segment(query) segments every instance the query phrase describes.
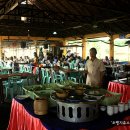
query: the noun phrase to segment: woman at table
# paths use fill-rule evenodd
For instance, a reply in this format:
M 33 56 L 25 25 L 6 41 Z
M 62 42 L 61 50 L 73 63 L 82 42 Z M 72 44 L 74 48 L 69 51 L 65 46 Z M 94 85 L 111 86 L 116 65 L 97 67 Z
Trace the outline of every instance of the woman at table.
M 87 75 L 86 84 L 91 86 L 94 87 L 101 87 L 102 85 L 103 79 L 105 68 L 105 67 L 102 61 L 100 60 L 96 57 L 97 51 L 95 48 L 91 48 L 90 51 L 90 57 L 91 57 L 87 62 L 85 66 L 85 70 L 87 71 Z
M 114 65 L 114 58 L 112 57 L 110 57 L 110 65 Z
M 38 65 L 38 57 L 36 52 L 34 52 L 34 57 L 32 65 L 33 67 L 32 66 L 33 72 L 33 74 L 36 74 L 36 68 Z
M 34 52 L 34 59 L 33 63 L 36 67 L 38 63 L 38 57 L 36 52 Z
M 110 62 L 108 56 L 105 56 L 105 59 L 103 61 L 105 65 L 110 65 Z

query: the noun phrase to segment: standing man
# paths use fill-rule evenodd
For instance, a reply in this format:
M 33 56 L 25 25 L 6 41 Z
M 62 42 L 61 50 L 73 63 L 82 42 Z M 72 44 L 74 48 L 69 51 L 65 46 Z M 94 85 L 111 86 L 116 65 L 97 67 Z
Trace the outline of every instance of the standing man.
M 87 62 L 85 66 L 86 72 L 87 70 L 87 75 L 86 84 L 87 84 L 93 87 L 97 86 L 100 87 L 102 86 L 103 79 L 105 68 L 105 67 L 102 61 L 100 60 L 96 57 L 97 51 L 95 48 L 91 48 L 90 51 L 90 58 Z

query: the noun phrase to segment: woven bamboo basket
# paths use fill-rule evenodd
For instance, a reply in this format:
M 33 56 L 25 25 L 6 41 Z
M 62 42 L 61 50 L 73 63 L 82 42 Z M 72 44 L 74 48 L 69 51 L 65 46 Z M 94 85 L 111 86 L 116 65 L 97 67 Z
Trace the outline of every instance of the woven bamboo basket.
M 46 98 L 40 98 L 42 99 L 38 98 L 34 100 L 34 113 L 38 115 L 44 115 L 48 113 L 48 102 Z

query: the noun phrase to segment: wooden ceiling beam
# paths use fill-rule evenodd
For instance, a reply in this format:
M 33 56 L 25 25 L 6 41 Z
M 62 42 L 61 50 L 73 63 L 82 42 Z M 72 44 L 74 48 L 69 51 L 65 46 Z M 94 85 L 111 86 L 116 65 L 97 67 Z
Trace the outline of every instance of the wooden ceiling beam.
M 76 11 L 76 13 L 79 13 L 77 14 L 82 15 L 80 11 L 78 11 L 80 10 L 76 8 L 78 7 L 76 7 L 71 3 L 69 1 L 67 2 L 71 7 L 72 9 Z
M 0 18 L 1 20 L 4 16 L 4 14 L 6 14 L 12 10 L 17 6 L 18 6 L 19 0 L 10 0 L 4 5 L 6 6 L 1 9 L 0 10 Z
M 84 0 L 66 0 L 72 2 L 76 2 L 82 4 L 86 6 L 90 6 L 100 9 L 113 12 L 123 14 L 130 14 L 130 12 L 123 11 L 119 10 L 116 10 L 112 8 L 104 7 L 93 4 Z
M 28 40 L 28 37 L 26 36 L 0 36 L 1 40 Z M 37 40 L 35 41 L 40 40 L 51 40 L 58 41 L 62 41 L 65 39 L 61 38 L 47 37 L 31 37 L 30 35 L 29 40 Z
M 68 8 L 64 5 L 62 4 L 61 0 L 56 0 L 61 7 L 65 9 L 66 12 L 70 13 L 69 8 Z
M 47 3 L 41 2 L 37 0 L 30 0 L 32 3 L 36 5 L 39 9 L 47 12 L 52 12 L 50 13 L 55 14 L 59 16 L 63 15 L 67 16 L 66 15 L 70 16 L 68 15 L 73 15 L 74 17 L 78 16 L 78 17 L 82 16 L 80 17 L 85 17 L 89 19 L 92 17 L 85 15 L 78 14 L 80 15 L 74 14 L 70 12 L 67 13 L 62 11 L 61 9 L 59 10 L 57 10 L 57 9 L 54 5 L 52 1 L 50 0 L 46 1 L 50 4 L 51 7 L 49 7 Z M 46 4 L 48 6 L 48 10 L 45 9 L 41 6 L 44 4 Z M 52 11 L 52 8 L 54 8 L 56 9 Z M 61 2 L 60 1 L 60 3 L 61 3 Z M 59 9 L 59 8 L 58 7 L 58 9 Z

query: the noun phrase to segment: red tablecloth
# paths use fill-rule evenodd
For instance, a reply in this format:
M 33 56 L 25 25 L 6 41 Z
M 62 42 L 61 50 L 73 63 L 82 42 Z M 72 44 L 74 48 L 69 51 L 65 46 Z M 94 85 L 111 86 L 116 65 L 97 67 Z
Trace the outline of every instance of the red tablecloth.
M 120 101 L 123 102 L 128 102 L 128 101 L 130 98 L 130 85 L 123 84 L 116 82 L 109 82 L 108 86 L 108 90 L 114 92 L 121 93 L 122 95 Z
M 9 124 L 7 130 L 47 130 L 41 123 L 39 119 L 32 116 L 28 113 L 22 105 L 22 104 L 19 103 L 14 99 L 13 98 L 11 111 Z
M 13 98 L 11 111 L 9 124 L 7 130 L 47 130 L 44 125 L 43 125 L 39 119 L 40 118 L 36 118 L 30 115 L 25 109 L 22 104 L 19 103 L 14 99 Z M 118 125 L 120 126 L 116 126 L 112 128 L 106 130 L 130 130 L 130 125 L 124 126 L 123 124 L 122 126 Z M 125 120 L 129 120 L 130 122 L 130 118 L 129 116 L 125 118 Z M 86 129 L 79 129 L 82 130 L 88 130 Z

